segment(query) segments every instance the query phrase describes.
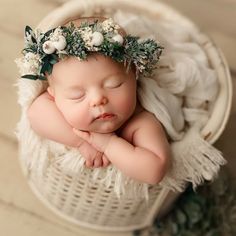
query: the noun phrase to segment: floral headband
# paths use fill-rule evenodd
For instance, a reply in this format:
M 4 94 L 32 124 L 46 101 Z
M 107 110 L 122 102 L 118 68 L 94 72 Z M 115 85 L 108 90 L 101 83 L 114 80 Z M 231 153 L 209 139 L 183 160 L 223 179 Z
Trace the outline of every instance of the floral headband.
M 44 33 L 38 31 L 34 32 L 29 26 L 26 26 L 25 31 L 25 47 L 22 52 L 24 56 L 16 60 L 16 62 L 20 70 L 21 77 L 24 78 L 36 80 L 46 80 L 46 75 L 51 74 L 54 64 L 58 62 L 59 60 L 69 56 L 74 56 L 81 60 L 85 60 L 90 53 L 97 52 L 110 57 L 118 62 L 124 62 L 124 64 L 129 66 L 132 62 L 137 70 L 137 74 L 150 75 L 154 68 L 155 69 L 163 48 L 157 43 L 151 39 L 142 40 L 138 37 L 128 35 L 123 37 L 118 31 L 121 27 L 119 25 L 115 24 L 110 17 L 102 22 L 95 21 L 92 23 L 86 22 L 77 27 L 72 23 L 68 26 L 60 26 Z

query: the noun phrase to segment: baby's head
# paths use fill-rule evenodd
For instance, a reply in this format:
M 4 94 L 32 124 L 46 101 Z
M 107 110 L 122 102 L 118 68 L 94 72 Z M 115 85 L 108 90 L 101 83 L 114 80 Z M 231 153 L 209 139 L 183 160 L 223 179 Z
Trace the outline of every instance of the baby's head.
M 109 57 L 96 53 L 90 55 L 86 60 L 80 61 L 75 57 L 70 57 L 55 64 L 52 73 L 48 78 L 49 83 L 48 92 L 54 97 L 56 105 L 71 126 L 81 130 L 103 133 L 109 133 L 114 131 L 121 127 L 124 122 L 128 120 L 135 110 L 136 104 L 136 83 L 135 74 L 131 69 L 127 71 L 123 64 L 113 60 Z
M 84 60 L 78 60 L 78 58 L 71 56 L 60 61 L 53 66 L 52 74 L 48 76 L 49 85 L 48 90 L 49 94 L 54 97 L 55 103 L 69 124 L 77 129 L 102 133 L 107 133 L 112 132 L 120 128 L 125 121 L 133 114 L 136 104 L 136 81 L 133 67 L 125 68 L 124 63 L 118 63 L 110 57 L 99 53 L 93 52 Z M 104 18 L 97 18 L 91 17 L 79 19 L 73 22 L 76 26 L 80 26 L 84 21 L 93 23 L 95 20 L 99 22 L 104 21 Z M 123 37 L 125 33 L 123 29 L 119 28 L 117 31 L 118 35 Z
M 35 33 L 30 27 L 26 27 L 26 43 L 23 51 L 24 57 L 18 61 L 18 66 L 20 67 L 22 78 L 33 79 L 48 79 L 49 83 L 48 91 L 55 99 L 56 104 L 68 122 L 74 127 L 83 130 L 98 132 L 112 132 L 119 128 L 132 114 L 135 108 L 136 102 L 136 78 L 141 75 L 145 75 L 150 74 L 156 65 L 162 50 L 161 46 L 151 39 L 142 40 L 138 37 L 131 36 L 125 34 L 124 30 L 111 19 L 97 18 L 91 17 L 89 18 L 75 21 L 62 27 L 58 27 L 45 33 Z

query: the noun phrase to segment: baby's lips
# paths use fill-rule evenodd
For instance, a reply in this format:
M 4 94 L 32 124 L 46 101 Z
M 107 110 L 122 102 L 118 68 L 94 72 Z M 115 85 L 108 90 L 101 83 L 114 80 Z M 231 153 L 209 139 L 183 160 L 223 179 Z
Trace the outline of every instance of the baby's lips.
M 98 119 L 111 118 L 115 116 L 114 114 L 110 113 L 105 113 L 101 114 L 95 118 Z

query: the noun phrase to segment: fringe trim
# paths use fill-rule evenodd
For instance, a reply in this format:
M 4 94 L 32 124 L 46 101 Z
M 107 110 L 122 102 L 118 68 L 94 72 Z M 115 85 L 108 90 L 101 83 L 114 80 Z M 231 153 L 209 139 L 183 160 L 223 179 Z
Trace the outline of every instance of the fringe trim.
M 29 175 L 32 170 L 36 176 L 42 179 L 48 167 L 52 162 L 56 162 L 60 166 L 62 173 L 78 177 L 83 175 L 85 171 L 90 176 L 91 180 L 97 182 L 98 180 L 107 188 L 113 189 L 113 190 L 120 199 L 123 196 L 133 198 L 143 198 L 148 199 L 148 189 L 149 185 L 137 182 L 124 175 L 117 169 L 111 165 L 107 168 L 91 169 L 84 168 L 84 159 L 77 149 L 73 148 L 69 148 L 64 145 L 48 140 L 43 139 L 34 133 L 31 128 L 25 113 L 24 112 L 18 126 L 17 136 L 20 141 L 20 156 Z M 226 160 L 222 156 L 221 152 L 202 139 L 200 135 L 199 126 L 196 125 L 189 129 L 182 140 L 180 141 L 173 142 L 171 146 L 173 156 L 172 165 L 169 171 L 159 185 L 174 191 L 184 191 L 187 182 L 191 182 L 194 188 L 205 180 L 212 180 L 217 174 L 220 168 L 220 166 L 226 164 Z
M 210 181 L 216 177 L 221 166 L 226 164 L 227 162 L 223 157 L 220 151 L 213 147 L 208 142 L 201 138 L 199 130 L 197 126 L 193 126 L 186 134 L 183 140 L 173 143 L 171 147 L 173 155 L 173 160 L 172 165 L 169 171 L 163 180 L 160 184 L 164 187 L 167 187 L 174 191 L 183 191 L 186 185 L 186 181 L 192 183 L 194 188 L 195 188 L 205 180 Z

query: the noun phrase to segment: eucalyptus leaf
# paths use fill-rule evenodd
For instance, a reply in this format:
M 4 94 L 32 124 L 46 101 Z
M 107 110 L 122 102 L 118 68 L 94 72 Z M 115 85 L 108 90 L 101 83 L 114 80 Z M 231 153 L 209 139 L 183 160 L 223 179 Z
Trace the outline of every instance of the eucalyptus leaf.
M 38 75 L 34 75 L 28 74 L 29 75 L 24 75 L 20 77 L 23 78 L 34 80 L 37 80 L 38 79 Z
M 53 65 L 57 63 L 59 60 L 59 58 L 57 57 L 51 57 L 49 61 L 49 63 Z
M 31 27 L 27 25 L 25 28 L 25 35 L 27 38 L 27 34 L 31 36 L 31 39 L 33 43 L 37 43 L 34 33 Z
M 44 76 L 40 75 L 38 77 L 39 80 L 43 80 L 43 81 L 48 79 Z
M 176 222 L 172 222 L 171 225 L 171 229 L 174 234 L 177 234 L 179 230 L 178 224 Z
M 53 65 L 49 64 L 47 72 L 49 75 L 51 74 L 53 69 Z
M 177 209 L 176 212 L 176 219 L 179 224 L 183 224 L 186 223 L 187 218 L 185 214 L 181 209 Z
M 26 32 L 27 33 L 30 35 L 31 35 L 33 30 L 32 29 L 31 27 L 27 25 L 25 28 L 25 36 L 27 36 Z
M 184 209 L 188 217 L 190 222 L 192 223 L 190 224 L 194 224 L 200 220 L 201 220 L 202 216 L 201 208 L 200 205 L 195 202 L 188 202 L 190 203 L 186 206 L 184 206 Z
M 42 33 L 41 37 L 41 41 L 42 43 L 48 40 L 49 39 L 49 35 L 56 30 L 54 29 L 56 28 L 52 29 L 46 32 L 47 33 Z
M 51 66 L 49 62 L 47 60 L 42 66 L 41 71 L 40 69 L 40 74 L 44 74 L 52 69 L 50 69 Z

